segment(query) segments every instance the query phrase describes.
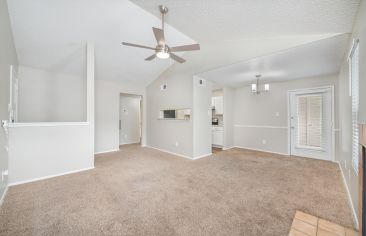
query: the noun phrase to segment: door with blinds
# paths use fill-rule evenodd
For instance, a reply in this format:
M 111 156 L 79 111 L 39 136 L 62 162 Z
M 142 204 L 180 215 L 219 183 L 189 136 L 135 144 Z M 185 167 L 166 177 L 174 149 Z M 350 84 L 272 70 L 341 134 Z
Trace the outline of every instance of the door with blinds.
M 333 107 L 332 102 L 333 92 L 331 87 L 327 88 L 321 88 L 301 90 L 291 91 L 289 92 L 290 104 L 290 147 L 291 155 L 327 160 L 332 160 L 333 150 Z

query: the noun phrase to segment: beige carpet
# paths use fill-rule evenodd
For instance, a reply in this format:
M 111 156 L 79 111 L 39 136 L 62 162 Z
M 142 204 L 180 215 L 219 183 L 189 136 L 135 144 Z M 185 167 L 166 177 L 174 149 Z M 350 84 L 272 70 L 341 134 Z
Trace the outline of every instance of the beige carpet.
M 280 156 L 236 149 L 220 152 L 212 156 L 194 161 L 153 150 L 132 145 L 124 147 L 122 151 L 97 156 L 94 170 L 87 171 L 23 185 L 10 188 L 0 212 L 0 235 L 244 235 L 248 236 L 253 235 L 263 236 L 268 235 L 284 236 L 288 234 L 296 209 L 340 224 L 347 227 L 352 227 L 352 219 L 338 166 L 333 163 L 302 158 Z

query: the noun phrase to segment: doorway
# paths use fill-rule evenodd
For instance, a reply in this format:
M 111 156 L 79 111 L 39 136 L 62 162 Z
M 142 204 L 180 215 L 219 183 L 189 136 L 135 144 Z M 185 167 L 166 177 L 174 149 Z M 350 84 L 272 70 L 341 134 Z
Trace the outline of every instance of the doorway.
M 333 87 L 326 87 L 322 88 L 306 89 L 289 91 L 289 120 L 290 128 L 289 130 L 290 154 L 295 156 L 306 157 L 324 160 L 333 160 L 334 146 L 333 121 L 334 117 L 333 92 Z
M 122 93 L 120 94 L 119 121 L 119 145 L 134 144 L 140 144 L 142 136 L 142 96 L 138 95 L 129 94 Z

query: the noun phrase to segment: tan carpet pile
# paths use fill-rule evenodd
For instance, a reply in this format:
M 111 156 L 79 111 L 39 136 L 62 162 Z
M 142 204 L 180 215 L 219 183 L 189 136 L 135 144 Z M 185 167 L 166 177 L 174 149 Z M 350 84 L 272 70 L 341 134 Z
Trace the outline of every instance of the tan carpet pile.
M 22 185 L 11 187 L 0 210 L 0 235 L 188 235 L 210 235 L 283 236 L 288 235 L 295 212 L 299 210 L 348 227 L 353 227 L 352 218 L 340 172 L 336 164 L 328 162 L 295 157 L 289 157 L 238 149 L 219 152 L 211 156 L 194 161 L 130 144 L 118 152 L 98 155 L 95 162 L 95 169 Z

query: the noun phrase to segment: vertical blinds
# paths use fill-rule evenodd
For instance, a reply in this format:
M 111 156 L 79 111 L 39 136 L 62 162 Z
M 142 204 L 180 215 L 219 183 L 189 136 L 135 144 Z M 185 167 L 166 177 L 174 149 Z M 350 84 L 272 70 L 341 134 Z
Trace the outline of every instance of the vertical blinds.
M 358 123 L 359 101 L 359 46 L 358 41 L 355 41 L 351 51 L 349 60 L 350 64 L 349 66 L 351 87 L 350 92 L 351 90 L 352 104 L 352 163 L 355 173 L 358 174 L 359 152 L 359 130 Z

